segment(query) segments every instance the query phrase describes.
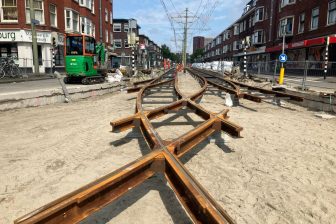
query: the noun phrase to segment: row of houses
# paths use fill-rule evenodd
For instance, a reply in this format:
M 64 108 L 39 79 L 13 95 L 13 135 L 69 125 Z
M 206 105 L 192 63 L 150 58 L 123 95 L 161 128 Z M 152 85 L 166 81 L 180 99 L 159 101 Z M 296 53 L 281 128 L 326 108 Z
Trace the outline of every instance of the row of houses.
M 336 0 L 252 0 L 247 4 L 241 17 L 228 27 L 210 42 L 205 47 L 205 54 L 203 60 L 207 62 L 224 60 L 235 61 L 242 61 L 244 57 L 244 51 L 246 51 L 248 62 L 276 60 L 282 52 L 283 36 L 285 36 L 285 49 L 290 61 L 302 61 L 306 60 L 315 61 L 324 61 L 327 46 L 330 52 L 329 61 L 336 61 Z
M 129 29 L 129 19 L 113 19 L 113 26 L 114 42 L 115 52 L 117 56 L 112 59 L 113 67 L 119 64 L 128 66 L 132 66 L 132 51 L 134 51 L 135 57 L 135 63 L 137 67 L 147 68 L 159 66 L 162 66 L 162 62 L 163 60 L 161 52 L 161 47 L 159 46 L 147 36 L 139 33 L 141 28 L 138 24 L 136 28 L 131 31 Z M 128 42 L 128 37 L 130 32 L 134 32 L 136 35 L 137 43 L 135 46 L 131 46 Z
M 64 56 L 65 34 L 70 33 L 79 33 L 93 36 L 98 41 L 105 44 L 107 57 L 112 66 L 113 58 L 118 58 L 129 57 L 132 55 L 127 50 L 123 51 L 119 51 L 119 49 L 127 49 L 127 44 L 125 38 L 119 38 L 120 31 L 117 31 L 117 26 L 114 26 L 113 11 L 113 0 L 33 0 L 33 5 L 35 14 L 35 18 L 38 23 L 36 27 L 37 31 L 37 35 L 39 67 L 40 72 L 50 72 L 52 65 L 52 52 L 54 51 L 56 55 L 56 69 L 64 72 Z M 32 49 L 32 35 L 30 21 L 30 15 L 29 0 L 0 0 L 0 58 L 9 57 L 15 58 L 20 67 L 25 69 L 25 71 L 29 72 L 33 71 Z M 120 48 L 120 39 L 123 41 Z M 126 30 L 126 27 L 121 28 Z M 149 45 L 144 48 L 152 46 Z

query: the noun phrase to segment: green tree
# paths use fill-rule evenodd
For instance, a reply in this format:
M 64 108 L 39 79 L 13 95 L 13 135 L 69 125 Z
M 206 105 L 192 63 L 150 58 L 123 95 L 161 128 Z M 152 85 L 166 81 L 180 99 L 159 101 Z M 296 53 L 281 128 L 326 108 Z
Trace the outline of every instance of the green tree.
M 194 63 L 201 59 L 204 55 L 204 49 L 202 48 L 203 49 L 198 49 L 195 51 L 196 52 L 192 54 L 190 58 L 191 58 L 191 63 Z
M 166 45 L 165 44 L 161 46 L 162 52 L 163 59 L 164 58 L 169 59 L 171 55 L 171 53 L 170 48 Z
M 170 48 L 166 45 L 164 43 L 161 47 L 162 51 L 162 54 L 163 58 L 169 59 L 174 62 L 178 62 L 178 57 L 175 53 L 171 52 Z

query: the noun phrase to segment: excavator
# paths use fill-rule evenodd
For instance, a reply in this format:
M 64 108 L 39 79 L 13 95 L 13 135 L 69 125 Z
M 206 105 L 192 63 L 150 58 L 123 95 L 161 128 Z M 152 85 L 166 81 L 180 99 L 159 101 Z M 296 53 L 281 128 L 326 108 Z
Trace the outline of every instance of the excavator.
M 65 55 L 65 64 L 66 76 L 64 79 L 64 83 L 81 83 L 85 85 L 91 84 L 100 83 L 104 82 L 107 72 L 105 52 L 105 46 L 101 43 L 97 43 L 94 37 L 86 35 L 78 34 L 66 34 Z

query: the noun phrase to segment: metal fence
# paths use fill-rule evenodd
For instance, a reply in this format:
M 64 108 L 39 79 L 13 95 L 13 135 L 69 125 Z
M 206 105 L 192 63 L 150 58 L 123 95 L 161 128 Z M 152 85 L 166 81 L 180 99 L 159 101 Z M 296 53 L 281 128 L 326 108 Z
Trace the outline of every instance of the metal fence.
M 321 61 L 288 61 L 284 63 L 285 73 L 285 77 L 288 79 L 293 79 L 300 80 L 303 89 L 305 89 L 307 85 L 313 86 L 315 85 L 311 83 L 307 84 L 307 81 L 318 81 L 322 82 L 326 79 L 331 78 L 336 78 L 336 62 L 328 62 L 326 70 L 325 67 L 325 62 Z M 270 61 L 266 62 L 247 62 L 247 73 L 253 75 L 259 75 L 268 77 L 272 79 L 274 83 L 276 82 L 279 74 L 282 63 L 278 61 Z M 244 63 L 240 62 L 235 65 L 240 67 L 240 72 L 244 71 Z M 327 88 L 332 88 L 336 89 L 336 83 L 335 88 L 329 84 Z M 320 84 L 317 86 L 321 86 Z
M 25 76 L 29 76 L 33 74 L 33 59 L 31 58 L 12 58 L 15 64 L 19 69 L 18 70 L 20 74 L 19 74 L 15 77 L 20 78 L 21 78 Z M 52 60 L 39 59 L 39 71 L 40 75 L 51 75 L 52 73 Z M 64 71 L 64 66 L 56 66 L 55 69 L 60 71 Z M 5 64 L 1 63 L 0 64 L 0 71 L 3 69 L 6 71 L 7 68 L 8 70 L 8 66 L 4 67 L 1 67 Z M 8 58 L 0 58 L 0 62 L 4 61 L 8 60 Z M 3 79 L 9 78 L 10 79 L 14 77 L 4 76 Z
M 286 76 L 302 76 L 304 75 L 318 77 L 336 77 L 336 62 L 328 62 L 327 69 L 325 73 L 325 62 L 313 61 L 289 61 L 283 64 L 286 71 Z M 247 72 L 251 74 L 259 74 L 272 75 L 275 73 L 279 73 L 282 63 L 278 61 L 271 61 L 267 62 L 247 62 Z M 242 72 L 244 67 L 243 62 L 238 63 Z

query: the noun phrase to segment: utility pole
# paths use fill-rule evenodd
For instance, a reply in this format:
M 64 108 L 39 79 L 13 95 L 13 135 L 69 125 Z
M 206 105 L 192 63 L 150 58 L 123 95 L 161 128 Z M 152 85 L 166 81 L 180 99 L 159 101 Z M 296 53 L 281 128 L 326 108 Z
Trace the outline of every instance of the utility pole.
M 37 34 L 36 29 L 35 27 L 37 22 L 35 19 L 35 12 L 34 7 L 33 0 L 29 0 L 30 14 L 31 31 L 32 35 L 32 42 L 33 56 L 34 72 L 35 74 L 39 74 L 39 66 L 38 55 L 37 38 Z
M 199 18 L 195 16 L 189 16 L 189 10 L 190 9 L 186 8 L 185 13 L 185 15 L 181 15 L 174 17 L 170 17 L 173 19 L 184 19 L 186 20 L 178 23 L 183 23 L 183 31 L 184 29 L 183 36 L 184 36 L 182 42 L 182 63 L 184 68 L 184 72 L 187 65 L 187 48 L 188 34 L 188 30 L 191 28 L 188 28 L 188 23 L 193 23 L 188 21 L 189 18 Z
M 185 13 L 185 19 L 184 32 L 184 36 L 183 53 L 183 61 L 184 73 L 186 72 L 187 60 L 187 38 L 188 34 L 187 36 L 188 26 L 188 8 L 186 8 Z

